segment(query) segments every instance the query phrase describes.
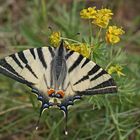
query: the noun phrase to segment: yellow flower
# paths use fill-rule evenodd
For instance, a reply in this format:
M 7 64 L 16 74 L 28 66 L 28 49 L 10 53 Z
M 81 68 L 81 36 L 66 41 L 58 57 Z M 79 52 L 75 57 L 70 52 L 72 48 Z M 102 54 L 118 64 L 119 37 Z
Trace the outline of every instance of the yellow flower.
M 110 74 L 114 73 L 118 73 L 117 74 L 119 77 L 121 76 L 125 76 L 126 75 L 122 72 L 123 68 L 119 65 L 114 65 L 116 66 L 111 66 L 108 70 L 109 75 Z
M 81 51 L 80 44 L 70 44 L 69 49 L 75 51 L 75 52 L 79 52 L 80 54 Z
M 50 44 L 54 46 L 55 47 L 57 47 L 59 44 L 61 39 L 61 35 L 60 32 L 52 32 L 52 33 L 49 38 L 50 42 Z
M 80 14 L 81 18 L 90 19 L 95 18 L 96 10 L 95 11 L 96 7 L 89 7 L 89 8 L 81 10 Z
M 113 15 L 112 11 L 109 9 L 108 9 L 104 8 L 106 9 L 97 10 L 96 15 L 95 13 L 95 17 L 92 22 L 92 23 L 102 28 L 106 28 L 108 26 L 110 18 L 111 19 L 112 19 L 112 15 Z
M 106 36 L 106 40 L 109 44 L 110 43 L 114 44 L 119 42 L 120 40 L 121 39 L 117 36 L 112 34 L 108 34 L 107 32 Z
M 82 44 L 70 44 L 67 48 L 74 51 L 79 53 L 83 55 L 83 56 L 88 58 L 90 55 L 90 48 L 88 47 L 87 46 L 85 43 L 80 43 Z
M 124 34 L 125 32 L 121 29 L 123 28 L 119 28 L 116 26 L 109 26 L 109 27 L 106 33 L 106 41 L 109 43 L 114 44 L 119 42 L 120 40 L 120 35 Z
M 109 26 L 108 31 L 110 34 L 119 35 L 121 35 L 125 33 L 122 29 L 123 28 L 119 28 L 116 26 Z

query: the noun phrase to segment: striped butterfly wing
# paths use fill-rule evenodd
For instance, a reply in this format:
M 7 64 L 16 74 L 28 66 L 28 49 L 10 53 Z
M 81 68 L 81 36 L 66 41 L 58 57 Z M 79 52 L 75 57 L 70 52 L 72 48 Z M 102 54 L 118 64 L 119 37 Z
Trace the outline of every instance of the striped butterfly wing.
M 50 85 L 50 67 L 49 67 L 52 60 L 53 54 L 54 53 L 53 48 L 49 47 L 44 47 L 40 48 L 34 48 L 25 50 L 18 53 L 16 53 L 6 57 L 5 58 L 0 60 L 0 73 L 1 73 L 15 80 L 27 85 L 32 88 L 34 88 L 40 91 L 43 91 L 47 89 L 47 84 Z
M 77 93 L 79 95 L 92 95 L 99 94 L 112 93 L 117 92 L 117 87 L 113 79 L 108 73 L 95 63 L 92 61 L 76 52 L 70 51 L 69 51 L 66 56 L 66 60 L 67 64 L 69 77 L 70 81 L 70 85 L 72 88 L 73 94 Z

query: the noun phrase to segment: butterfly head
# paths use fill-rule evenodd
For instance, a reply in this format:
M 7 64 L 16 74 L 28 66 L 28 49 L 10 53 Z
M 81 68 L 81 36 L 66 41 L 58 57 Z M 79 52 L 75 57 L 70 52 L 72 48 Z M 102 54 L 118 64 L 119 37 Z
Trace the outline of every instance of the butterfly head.
M 61 99 L 65 98 L 64 97 L 64 91 L 63 90 L 59 90 L 57 91 L 53 89 L 49 89 L 47 92 L 48 95 L 50 99 L 49 103 L 50 102 L 54 105 L 59 105 L 61 103 Z
M 49 89 L 47 92 L 49 97 L 62 98 L 64 97 L 64 91 L 62 90 L 55 91 L 54 89 Z

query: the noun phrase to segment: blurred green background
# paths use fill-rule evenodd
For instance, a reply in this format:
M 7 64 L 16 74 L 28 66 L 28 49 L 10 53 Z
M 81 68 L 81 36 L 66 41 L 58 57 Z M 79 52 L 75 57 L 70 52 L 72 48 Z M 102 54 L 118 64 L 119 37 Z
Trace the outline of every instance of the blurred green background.
M 138 0 L 117 0 L 119 1 L 105 0 L 65 0 L 0 0 L 0 58 L 21 50 L 33 47 L 48 46 L 48 36 L 50 33 L 49 26 L 54 30 L 58 30 L 65 36 L 74 39 L 77 33 L 82 33 L 87 29 L 85 28 L 87 23 L 80 19 L 79 12 L 85 7 L 97 6 L 99 8 L 111 8 L 114 14 L 113 23 L 123 27 L 126 33 L 118 47 L 122 45 L 117 61 L 120 64 L 124 66 L 124 72 L 126 76 L 122 77 L 118 77 L 115 75 L 114 77 L 119 87 L 119 93 L 116 95 L 102 95 L 90 97 L 86 97 L 81 101 L 76 102 L 74 106 L 69 111 L 68 125 L 69 135 L 65 136 L 63 132 L 64 125 L 63 114 L 59 109 L 52 109 L 45 111 L 42 116 L 40 125 L 37 131 L 35 129 L 35 125 L 39 115 L 39 104 L 35 96 L 31 94 L 30 89 L 23 85 L 0 74 L 0 140 L 61 140 L 65 139 L 70 140 L 140 140 L 140 56 L 140 4 Z M 97 61 L 103 68 L 110 62 L 103 58 L 102 61 L 97 59 Z M 88 34 L 84 35 L 88 37 Z

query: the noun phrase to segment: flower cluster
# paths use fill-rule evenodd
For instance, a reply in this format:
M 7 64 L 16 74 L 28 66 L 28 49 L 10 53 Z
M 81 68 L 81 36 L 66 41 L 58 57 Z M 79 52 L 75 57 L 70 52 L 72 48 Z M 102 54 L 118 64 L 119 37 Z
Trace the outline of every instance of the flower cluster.
M 116 26 L 109 26 L 109 27 L 106 33 L 106 41 L 109 43 L 114 44 L 119 42 L 120 40 L 120 35 L 124 34 L 125 32 L 121 29 L 123 28 L 119 28 Z
M 126 75 L 122 72 L 123 68 L 119 65 L 114 65 L 116 66 L 111 66 L 108 70 L 109 75 L 110 74 L 114 73 L 118 73 L 117 74 L 119 77 L 121 76 L 125 76 Z
M 59 44 L 61 39 L 61 35 L 60 32 L 52 32 L 49 38 L 50 44 L 51 44 L 55 47 L 57 47 Z
M 96 18 L 95 17 L 95 15 L 97 11 L 96 10 L 95 11 L 96 7 L 89 7 L 89 8 L 81 10 L 80 14 L 81 18 L 90 19 Z
M 109 23 L 109 22 L 112 18 L 113 14 L 111 10 L 106 8 L 96 10 L 96 7 L 89 7 L 89 8 L 81 10 L 80 14 L 81 18 L 88 19 L 90 19 L 92 24 L 94 24 L 100 27 L 101 28 L 106 28 L 108 27 L 107 31 L 106 32 L 106 38 L 105 36 L 107 43 L 109 43 L 114 44 L 119 42 L 120 40 L 120 35 L 124 34 L 124 30 L 123 32 L 122 28 L 118 28 L 117 26 L 110 26 L 108 28 Z
M 96 10 L 96 7 L 90 7 L 86 9 L 83 9 L 80 13 L 81 18 L 90 19 L 92 20 L 92 23 L 102 28 L 106 28 L 109 23 L 109 21 L 112 17 L 113 14 L 111 10 L 109 9 L 104 8 L 106 9 L 104 9 Z
M 88 58 L 90 55 L 90 48 L 85 44 L 87 43 L 79 43 L 81 42 L 77 43 L 70 43 L 66 41 L 64 41 L 64 44 L 66 48 L 74 51 L 79 53 L 83 55 L 83 56 Z M 54 47 L 58 47 L 61 40 L 61 36 L 60 32 L 52 32 L 52 33 L 49 38 L 50 40 L 50 44 L 54 46 Z
M 107 43 L 109 43 L 114 44 L 119 42 L 120 40 L 120 36 L 125 33 L 122 29 L 116 26 L 108 26 L 109 24 L 109 22 L 112 18 L 113 14 L 111 10 L 106 8 L 98 9 L 95 8 L 97 7 L 89 7 L 89 8 L 81 10 L 80 14 L 81 18 L 88 19 L 89 19 L 91 23 L 96 25 L 101 28 L 107 28 L 106 30 L 105 39 Z M 81 54 L 85 57 L 89 58 L 93 51 L 92 47 L 88 47 L 93 45 L 91 42 L 90 45 L 86 43 L 83 43 L 79 42 L 69 39 L 70 40 L 73 42 L 73 41 L 76 43 L 71 43 L 65 40 L 64 39 L 64 44 L 66 48 L 77 52 Z M 55 32 L 53 31 L 50 36 L 49 38 L 50 42 L 50 44 L 54 46 L 54 47 L 58 47 L 62 38 L 60 32 Z M 118 76 L 123 75 L 122 71 L 121 73 L 122 68 L 119 66 L 118 65 L 110 67 L 109 72 L 110 73 L 117 72 Z M 99 31 L 98 36 L 99 38 L 100 33 Z M 92 36 L 92 33 L 91 34 Z
M 106 28 L 108 26 L 109 22 L 109 21 L 112 17 L 113 14 L 111 10 L 109 9 L 108 9 L 104 8 L 106 9 L 97 10 L 95 17 L 92 22 L 93 23 L 98 26 L 102 28 Z

